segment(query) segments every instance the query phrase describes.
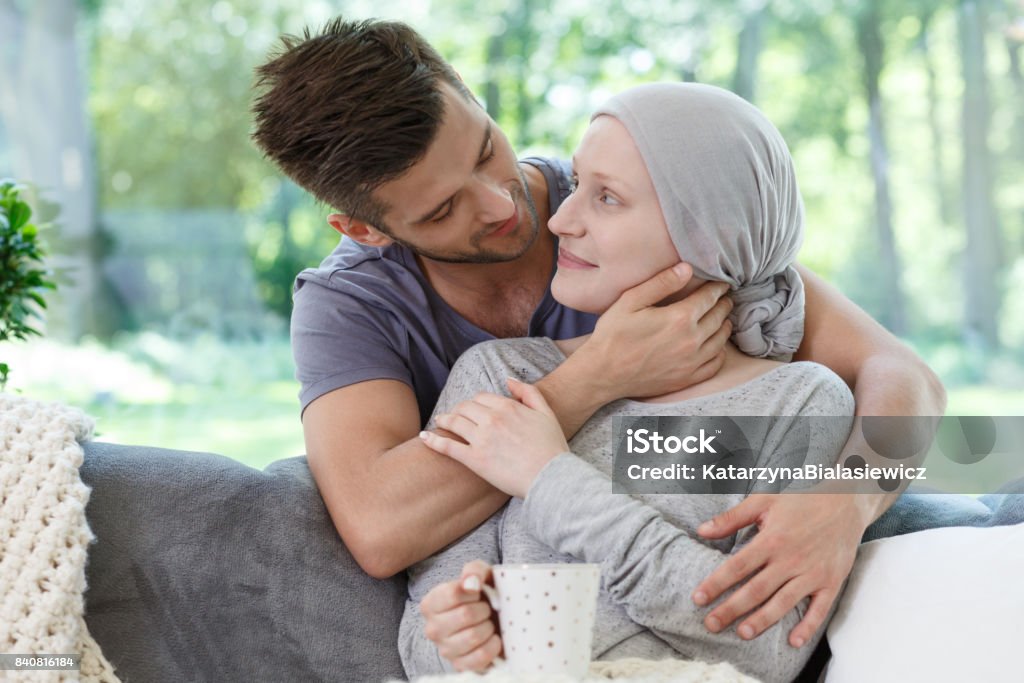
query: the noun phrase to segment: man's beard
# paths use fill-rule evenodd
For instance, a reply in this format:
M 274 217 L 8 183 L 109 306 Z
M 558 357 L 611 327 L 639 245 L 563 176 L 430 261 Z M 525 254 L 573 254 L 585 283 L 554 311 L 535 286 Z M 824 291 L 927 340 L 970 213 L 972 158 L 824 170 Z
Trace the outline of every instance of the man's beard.
M 495 229 L 491 227 L 470 237 L 470 244 L 477 249 L 471 252 L 438 252 L 426 249 L 389 235 L 391 240 L 406 247 L 418 256 L 442 263 L 475 264 L 500 263 L 511 261 L 521 257 L 534 243 L 539 233 L 539 218 L 535 204 L 528 188 L 525 176 L 520 168 L 517 169 L 521 184 L 516 188 L 513 198 L 515 205 L 519 205 L 517 200 L 519 195 L 524 197 L 527 210 L 528 225 L 523 225 L 523 216 L 520 216 L 520 229 L 525 227 L 528 231 L 521 245 L 512 253 L 481 248 L 480 243 Z

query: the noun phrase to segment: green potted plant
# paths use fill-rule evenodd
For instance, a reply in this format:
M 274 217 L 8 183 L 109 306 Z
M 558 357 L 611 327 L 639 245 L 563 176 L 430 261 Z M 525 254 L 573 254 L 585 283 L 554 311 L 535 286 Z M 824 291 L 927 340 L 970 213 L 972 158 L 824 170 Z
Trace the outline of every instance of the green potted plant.
M 43 291 L 56 289 L 56 283 L 51 280 L 49 271 L 42 267 L 44 251 L 38 237 L 38 227 L 31 222 L 32 209 L 19 195 L 24 188 L 11 180 L 0 180 L 0 345 L 7 341 L 24 340 L 31 335 L 42 335 L 33 325 L 33 319 L 41 319 L 40 310 L 46 308 Z M 11 369 L 6 363 L 0 361 L 0 391 L 5 387 Z

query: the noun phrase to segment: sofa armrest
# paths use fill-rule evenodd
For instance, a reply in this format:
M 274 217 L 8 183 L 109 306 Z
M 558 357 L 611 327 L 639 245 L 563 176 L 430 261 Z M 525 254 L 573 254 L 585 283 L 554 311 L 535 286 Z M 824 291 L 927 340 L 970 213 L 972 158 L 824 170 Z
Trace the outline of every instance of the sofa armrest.
M 89 549 L 87 568 L 86 619 L 90 632 L 124 681 L 243 680 L 342 680 L 375 681 L 404 676 L 396 648 L 397 631 L 405 600 L 404 577 L 382 581 L 367 576 L 354 561 L 333 527 L 303 457 L 277 461 L 261 472 L 219 455 L 91 442 L 86 444 L 81 477 L 92 490 L 86 513 L 96 541 Z

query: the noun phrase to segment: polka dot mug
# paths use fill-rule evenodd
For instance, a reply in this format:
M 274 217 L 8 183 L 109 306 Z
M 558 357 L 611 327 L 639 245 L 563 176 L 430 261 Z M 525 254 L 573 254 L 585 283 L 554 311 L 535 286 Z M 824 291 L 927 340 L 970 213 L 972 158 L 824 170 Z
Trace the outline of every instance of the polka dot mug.
M 493 609 L 498 612 L 504 657 L 495 665 L 517 673 L 559 673 L 583 679 L 589 668 L 594 620 L 599 584 L 599 564 L 505 564 L 492 567 L 495 587 L 484 586 L 484 591 Z

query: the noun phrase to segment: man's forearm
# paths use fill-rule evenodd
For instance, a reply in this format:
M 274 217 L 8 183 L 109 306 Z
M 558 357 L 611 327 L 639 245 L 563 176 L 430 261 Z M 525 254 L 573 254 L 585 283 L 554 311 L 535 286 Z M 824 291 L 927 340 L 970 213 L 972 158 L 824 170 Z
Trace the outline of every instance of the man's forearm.
M 887 354 L 880 354 L 865 361 L 857 373 L 854 389 L 857 421 L 853 435 L 841 455 L 841 462 L 850 454 L 856 453 L 865 459 L 868 466 L 892 465 L 875 452 L 863 438 L 860 422 L 861 418 L 879 416 L 906 416 L 939 417 L 944 414 L 946 406 L 946 393 L 938 377 L 908 349 L 895 349 Z M 903 481 L 899 487 L 891 492 L 858 496 L 857 504 L 864 514 L 867 525 L 876 520 L 892 505 L 909 483 Z M 930 442 L 933 433 L 921 437 Z M 918 455 L 923 460 L 924 451 Z M 924 424 L 913 423 L 920 428 Z
M 361 507 L 347 506 L 346 514 L 354 521 L 348 527 L 363 536 L 364 545 L 374 549 L 375 557 L 367 558 L 373 575 L 391 575 L 431 555 L 476 527 L 501 507 L 509 498 L 456 461 L 426 448 L 418 437 L 388 451 L 374 460 L 371 477 L 374 482 L 387 482 L 387 486 L 374 486 L 375 495 Z M 601 407 L 615 398 L 600 381 L 585 355 L 574 353 L 556 369 L 536 383 L 559 420 L 568 439 Z
M 554 370 L 535 384 L 559 420 L 566 438 L 570 439 L 596 411 L 617 397 L 609 395 L 606 389 L 596 380 L 598 372 L 589 366 L 584 356 L 578 352 L 573 354 Z
M 346 493 L 331 512 L 339 532 L 363 569 L 376 578 L 388 577 L 435 553 L 472 530 L 504 505 L 509 496 L 493 487 L 456 461 L 430 450 L 416 437 L 378 456 L 359 480 L 348 483 Z

